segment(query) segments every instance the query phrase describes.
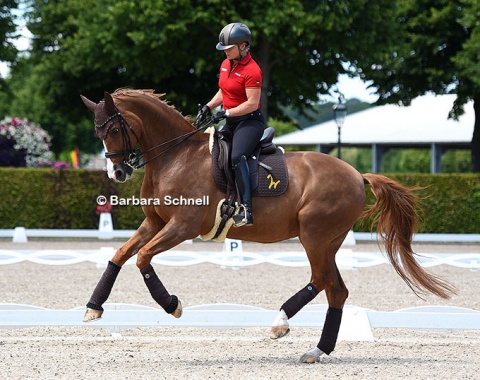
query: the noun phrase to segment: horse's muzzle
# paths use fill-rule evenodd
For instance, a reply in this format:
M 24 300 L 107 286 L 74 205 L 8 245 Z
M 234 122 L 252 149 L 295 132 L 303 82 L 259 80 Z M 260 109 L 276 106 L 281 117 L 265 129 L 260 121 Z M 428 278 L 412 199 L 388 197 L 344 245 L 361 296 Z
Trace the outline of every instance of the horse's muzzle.
M 121 164 L 115 164 L 114 166 L 113 179 L 116 181 L 120 182 L 124 182 L 131 178 L 132 177 L 133 169 L 129 166 L 123 163 Z

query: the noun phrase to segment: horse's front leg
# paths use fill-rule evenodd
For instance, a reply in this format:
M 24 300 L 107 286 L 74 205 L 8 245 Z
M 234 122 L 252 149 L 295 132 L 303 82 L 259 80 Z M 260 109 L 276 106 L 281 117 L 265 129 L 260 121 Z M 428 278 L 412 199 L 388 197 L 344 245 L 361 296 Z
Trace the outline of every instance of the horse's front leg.
M 155 272 L 150 262 L 156 254 L 166 251 L 176 246 L 185 240 L 193 238 L 199 234 L 195 234 L 191 228 L 185 223 L 172 220 L 167 223 L 165 227 L 154 236 L 153 239 L 139 250 L 137 256 L 137 267 L 139 268 L 145 283 L 153 299 L 168 313 L 177 318 L 181 317 L 182 313 L 182 306 L 178 297 L 169 293 Z
M 90 322 L 100 319 L 103 313 L 103 306 L 110 294 L 121 267 L 137 252 L 138 248 L 145 245 L 158 231 L 164 224 L 157 226 L 146 219 L 127 242 L 123 246 L 118 249 L 113 257 L 108 263 L 107 267 L 103 274 L 87 304 L 87 309 L 82 322 Z

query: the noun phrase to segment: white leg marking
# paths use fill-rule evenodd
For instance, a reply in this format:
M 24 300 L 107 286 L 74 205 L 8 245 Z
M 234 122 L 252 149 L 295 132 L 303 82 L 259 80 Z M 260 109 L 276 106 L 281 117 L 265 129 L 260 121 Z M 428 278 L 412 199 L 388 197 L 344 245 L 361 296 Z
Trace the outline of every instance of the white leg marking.
M 270 334 L 270 338 L 273 339 L 277 339 L 281 338 L 285 336 L 289 333 L 290 329 L 289 328 L 288 318 L 286 314 L 283 310 L 280 310 L 280 311 L 278 315 L 273 323 L 272 328 Z
M 300 362 L 305 363 L 315 363 L 320 361 L 320 356 L 324 354 L 318 347 L 314 347 L 314 348 L 308 351 L 300 358 Z
M 272 326 L 280 326 L 289 325 L 288 320 L 288 318 L 286 314 L 282 308 L 274 321 Z
M 113 163 L 110 158 L 106 158 L 107 166 L 107 172 L 108 176 L 110 179 L 114 179 L 114 172 Z M 108 151 L 104 141 L 103 142 L 105 153 L 109 152 Z

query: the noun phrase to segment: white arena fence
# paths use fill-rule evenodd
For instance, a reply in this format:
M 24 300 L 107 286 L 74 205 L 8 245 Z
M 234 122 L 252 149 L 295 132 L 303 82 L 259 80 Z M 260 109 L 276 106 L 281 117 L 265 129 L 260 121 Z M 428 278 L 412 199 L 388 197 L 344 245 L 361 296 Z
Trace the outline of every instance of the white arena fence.
M 23 227 L 17 227 L 14 229 L 0 229 L 0 238 L 12 238 L 13 242 L 23 243 L 28 241 L 28 238 L 88 238 L 103 239 L 107 240 L 116 238 L 127 239 L 131 237 L 136 230 L 121 230 L 105 229 L 101 228 L 97 229 L 27 229 Z
M 84 326 L 108 329 L 114 337 L 119 337 L 122 330 L 140 327 L 182 326 L 220 329 L 255 327 L 270 327 L 278 312 L 246 305 L 224 304 L 203 305 L 185 308 L 182 318 L 174 319 L 162 310 L 138 305 L 124 304 L 104 304 L 106 312 L 104 319 L 88 324 L 82 323 L 85 306 L 69 310 L 52 310 L 29 305 L 13 304 L 0 304 L 0 328 L 9 329 L 54 326 Z M 372 328 L 395 328 L 441 330 L 480 330 L 480 312 L 472 309 L 447 306 L 436 306 L 418 307 L 389 312 L 376 311 L 354 306 L 345 306 L 343 319 L 338 340 L 355 341 L 374 341 Z M 310 265 L 304 252 L 243 252 L 240 241 L 235 247 L 226 243 L 223 252 L 204 252 L 184 250 L 172 250 L 157 256 L 152 260 L 156 264 L 170 266 L 183 266 L 210 263 L 233 269 L 266 263 L 292 267 L 301 267 Z M 43 265 L 70 265 L 89 261 L 100 267 L 105 266 L 114 253 L 114 247 L 105 247 L 98 250 L 0 250 L 0 265 L 14 264 L 26 261 Z M 14 242 L 26 242 L 29 237 L 58 238 L 96 238 L 100 239 L 129 238 L 134 230 L 114 231 L 88 230 L 37 230 L 18 228 L 14 230 L 0 230 L 0 238 L 12 237 Z M 452 254 L 421 254 L 420 263 L 425 267 L 448 265 L 475 271 L 480 268 L 480 253 Z M 342 269 L 356 269 L 390 263 L 380 252 L 357 252 L 342 248 L 337 255 L 337 265 Z M 308 305 L 290 321 L 292 327 L 322 328 L 328 305 Z M 473 243 L 480 242 L 480 235 L 423 234 L 414 236 L 415 241 Z M 376 235 L 367 233 L 354 233 L 348 244 L 355 245 L 355 241 L 376 241 Z M 133 257 L 126 265 L 136 264 Z
M 95 322 L 82 323 L 85 306 L 69 310 L 52 310 L 29 305 L 9 304 L 0 304 L 0 329 L 14 329 L 32 327 L 90 327 L 107 329 L 115 337 L 121 337 L 121 330 L 143 327 L 192 327 L 218 329 L 232 329 L 255 327 L 270 327 L 279 312 L 246 305 L 230 304 L 215 304 L 186 307 L 181 319 L 176 319 L 162 310 L 140 305 L 124 304 L 105 304 L 105 317 Z M 345 306 L 338 340 L 349 341 L 374 341 L 372 328 L 392 328 L 438 330 L 480 330 L 480 311 L 458 307 L 440 306 L 417 307 L 390 312 L 376 311 L 354 306 Z M 327 304 L 308 305 L 289 321 L 291 327 L 322 328 L 328 306 Z
M 169 266 L 188 266 L 206 263 L 215 264 L 224 267 L 231 267 L 236 269 L 265 263 L 289 267 L 308 267 L 309 263 L 305 252 L 284 251 L 280 252 L 247 252 L 242 250 L 229 252 L 225 251 L 217 252 L 182 250 L 170 250 L 154 257 L 152 261 L 155 264 Z M 110 258 L 114 255 L 115 251 L 113 247 L 104 247 L 97 250 L 0 250 L 0 265 L 8 265 L 26 261 L 38 264 L 49 265 L 69 265 L 87 262 L 95 263 L 99 266 L 105 266 Z M 420 263 L 423 267 L 431 267 L 441 265 L 447 265 L 474 271 L 480 269 L 480 253 L 443 253 L 441 254 L 420 254 L 418 258 Z M 337 266 L 341 269 L 355 269 L 391 263 L 381 252 L 355 252 L 350 249 L 341 248 L 336 255 Z M 125 265 L 135 265 L 135 257 L 132 257 Z
M 205 305 L 185 308 L 183 317 L 176 320 L 162 310 L 138 305 L 120 304 L 105 304 L 105 318 L 89 324 L 81 322 L 85 310 L 85 306 L 70 310 L 52 310 L 29 305 L 9 304 L 0 304 L 0 328 L 15 328 L 57 326 L 84 326 L 108 329 L 113 336 L 119 337 L 121 330 L 140 327 L 183 326 L 220 329 L 225 328 L 270 327 L 278 312 L 245 305 L 219 304 Z M 372 328 L 395 328 L 441 330 L 480 330 L 480 312 L 472 309 L 447 306 L 418 307 L 389 312 L 376 311 L 354 306 L 346 306 L 339 336 L 339 340 L 354 341 L 374 341 Z M 226 252 L 175 251 L 171 250 L 154 257 L 153 262 L 160 265 L 181 266 L 209 263 L 236 269 L 248 266 L 266 263 L 294 267 L 309 266 L 305 252 Z M 45 265 L 68 265 L 86 262 L 94 263 L 98 266 L 105 266 L 114 253 L 114 248 L 106 247 L 98 250 L 0 250 L 0 265 L 13 264 L 25 261 Z M 423 254 L 420 261 L 422 266 L 450 265 L 475 271 L 480 268 L 480 254 Z M 337 255 L 337 264 L 342 269 L 354 269 L 390 263 L 380 252 L 354 252 L 348 249 L 341 249 Z M 328 305 L 308 305 L 290 321 L 292 327 L 322 328 Z M 131 258 L 126 265 L 135 265 L 135 258 Z
M 0 229 L 0 238 L 12 238 L 14 242 L 26 242 L 29 237 L 52 238 L 88 238 L 107 239 L 122 238 L 129 239 L 136 230 L 114 230 L 111 223 L 106 225 L 99 225 L 99 229 L 27 229 L 23 227 L 17 227 L 13 229 Z M 480 243 L 480 234 L 416 234 L 412 240 L 416 242 L 434 242 L 457 243 Z M 378 241 L 377 235 L 373 233 L 352 232 L 352 230 L 347 239 L 350 243 L 354 245 L 356 241 Z

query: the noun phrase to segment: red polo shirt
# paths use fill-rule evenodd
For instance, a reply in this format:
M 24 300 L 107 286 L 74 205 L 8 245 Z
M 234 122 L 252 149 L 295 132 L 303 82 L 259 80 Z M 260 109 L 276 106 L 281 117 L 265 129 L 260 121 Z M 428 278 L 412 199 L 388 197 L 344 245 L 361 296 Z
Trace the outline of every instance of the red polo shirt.
M 261 88 L 262 84 L 262 73 L 260 68 L 251 56 L 249 52 L 237 65 L 232 71 L 230 59 L 225 59 L 220 67 L 219 86 L 222 92 L 223 108 L 227 110 L 235 107 L 247 100 L 246 92 L 246 88 Z

